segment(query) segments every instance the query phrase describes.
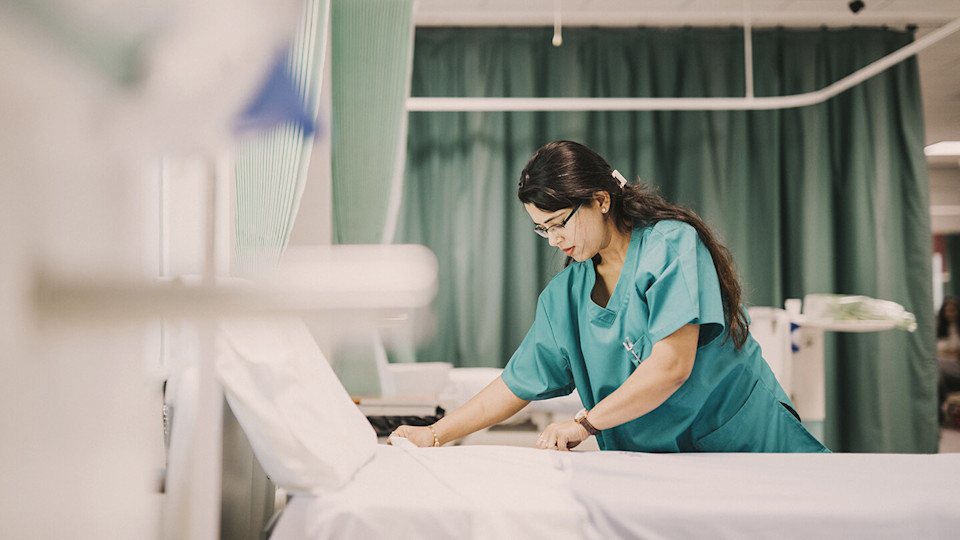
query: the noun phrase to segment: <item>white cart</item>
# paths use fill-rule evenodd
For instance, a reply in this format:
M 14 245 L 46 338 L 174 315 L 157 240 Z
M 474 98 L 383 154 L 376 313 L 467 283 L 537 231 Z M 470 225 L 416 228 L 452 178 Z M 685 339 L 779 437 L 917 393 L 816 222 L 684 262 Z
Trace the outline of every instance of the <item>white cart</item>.
M 785 309 L 766 307 L 753 307 L 748 310 L 751 320 L 751 334 L 759 343 L 766 359 L 781 385 L 793 402 L 805 426 L 818 440 L 823 441 L 823 426 L 825 411 L 824 332 L 875 332 L 896 329 L 901 321 L 894 319 L 856 320 L 839 320 L 825 316 L 824 310 L 817 307 L 818 295 L 809 295 L 805 300 L 790 299 L 785 302 Z

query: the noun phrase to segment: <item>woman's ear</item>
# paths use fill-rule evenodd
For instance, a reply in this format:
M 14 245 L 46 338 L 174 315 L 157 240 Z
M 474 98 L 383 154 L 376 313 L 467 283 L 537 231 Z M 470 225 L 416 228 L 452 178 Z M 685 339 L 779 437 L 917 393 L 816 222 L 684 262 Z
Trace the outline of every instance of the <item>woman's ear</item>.
M 609 193 L 605 191 L 599 191 L 594 194 L 594 199 L 597 203 L 598 207 L 603 214 L 609 212 L 611 204 L 611 197 Z

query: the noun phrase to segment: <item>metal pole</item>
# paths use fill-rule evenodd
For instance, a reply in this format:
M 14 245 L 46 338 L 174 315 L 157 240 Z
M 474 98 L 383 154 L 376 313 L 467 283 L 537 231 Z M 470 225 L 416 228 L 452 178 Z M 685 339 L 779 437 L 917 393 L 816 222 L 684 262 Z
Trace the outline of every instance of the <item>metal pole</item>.
M 728 110 L 769 110 L 802 107 L 821 103 L 860 83 L 960 30 L 960 17 L 925 36 L 895 51 L 822 89 L 811 92 L 791 95 L 766 97 L 682 98 L 452 98 L 407 98 L 407 110 L 413 112 L 495 112 L 518 111 L 607 111 Z

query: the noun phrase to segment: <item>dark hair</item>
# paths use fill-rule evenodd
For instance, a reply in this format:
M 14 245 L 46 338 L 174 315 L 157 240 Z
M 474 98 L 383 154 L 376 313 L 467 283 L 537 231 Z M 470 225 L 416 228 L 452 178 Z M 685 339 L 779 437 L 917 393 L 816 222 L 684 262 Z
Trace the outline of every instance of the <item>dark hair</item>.
M 748 321 L 741 307 L 742 288 L 737 278 L 731 253 L 718 241 L 702 219 L 691 210 L 670 204 L 657 194 L 655 190 L 645 185 L 627 185 L 622 188 L 612 174 L 613 170 L 602 157 L 582 144 L 562 140 L 548 143 L 535 152 L 521 173 L 518 196 L 524 204 L 531 203 L 544 212 L 553 212 L 580 204 L 589 204 L 597 192 L 606 191 L 611 197 L 610 215 L 619 230 L 627 234 L 635 227 L 650 226 L 662 220 L 677 220 L 691 225 L 711 254 L 719 279 L 727 333 L 737 348 L 743 347 L 749 333 Z
M 954 297 L 945 297 L 937 314 L 937 321 L 936 336 L 938 339 L 947 337 L 949 333 L 949 329 L 950 321 L 947 320 L 946 315 L 946 308 L 948 303 L 951 303 L 960 310 L 960 301 Z M 956 320 L 953 324 L 957 324 Z

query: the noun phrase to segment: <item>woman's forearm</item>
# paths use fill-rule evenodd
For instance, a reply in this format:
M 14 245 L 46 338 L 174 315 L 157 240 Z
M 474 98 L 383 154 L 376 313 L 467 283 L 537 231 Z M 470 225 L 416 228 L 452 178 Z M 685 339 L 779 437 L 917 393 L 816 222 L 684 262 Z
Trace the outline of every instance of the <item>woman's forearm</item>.
M 691 373 L 696 352 L 696 346 L 700 328 L 695 325 L 688 325 L 654 345 L 650 355 L 619 388 L 598 403 L 589 413 L 589 422 L 599 430 L 608 429 L 633 420 L 657 408 L 679 389 Z
M 455 440 L 477 431 L 499 423 L 511 417 L 525 407 L 530 402 L 516 397 L 500 377 L 498 377 L 462 406 L 445 416 L 433 425 L 441 444 Z

